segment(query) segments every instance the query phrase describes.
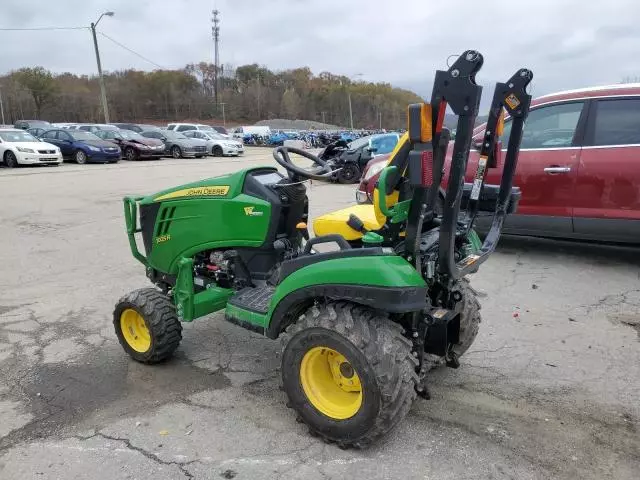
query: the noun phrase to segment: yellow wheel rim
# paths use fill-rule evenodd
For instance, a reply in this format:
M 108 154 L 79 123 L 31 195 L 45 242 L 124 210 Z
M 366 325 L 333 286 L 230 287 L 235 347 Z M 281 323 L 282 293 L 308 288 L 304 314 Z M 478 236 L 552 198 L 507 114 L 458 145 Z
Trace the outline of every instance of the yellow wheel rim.
M 143 317 L 136 311 L 132 309 L 127 309 L 122 312 L 120 319 L 120 324 L 122 333 L 125 340 L 130 347 L 137 352 L 143 353 L 149 350 L 151 346 L 151 336 Z
M 335 350 L 327 347 L 315 347 L 306 352 L 302 360 L 300 370 L 300 379 L 303 390 L 308 399 L 315 408 L 325 415 L 333 419 L 342 420 L 353 417 L 359 410 L 362 404 L 363 397 L 360 379 L 355 370 L 344 356 Z

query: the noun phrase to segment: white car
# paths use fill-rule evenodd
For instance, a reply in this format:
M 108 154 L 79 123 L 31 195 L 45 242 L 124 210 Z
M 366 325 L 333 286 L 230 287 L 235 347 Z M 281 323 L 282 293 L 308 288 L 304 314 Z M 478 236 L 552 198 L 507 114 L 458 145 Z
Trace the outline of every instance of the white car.
M 12 168 L 22 165 L 47 164 L 59 165 L 64 161 L 60 150 L 57 146 L 41 141 L 24 130 L 18 129 L 2 129 L 0 132 L 0 158 L 7 167 Z
M 230 139 L 214 131 L 192 130 L 191 130 L 181 132 L 189 138 L 201 139 L 207 142 L 207 151 L 211 153 L 214 156 L 236 156 L 244 153 L 244 148 L 243 144 L 235 140 Z
M 194 130 L 203 131 L 207 133 L 216 133 L 220 135 L 225 138 L 229 138 L 229 136 L 219 132 L 213 127 L 209 125 L 202 124 L 184 123 L 169 123 L 166 128 L 169 130 L 173 130 L 178 132 L 182 132 Z

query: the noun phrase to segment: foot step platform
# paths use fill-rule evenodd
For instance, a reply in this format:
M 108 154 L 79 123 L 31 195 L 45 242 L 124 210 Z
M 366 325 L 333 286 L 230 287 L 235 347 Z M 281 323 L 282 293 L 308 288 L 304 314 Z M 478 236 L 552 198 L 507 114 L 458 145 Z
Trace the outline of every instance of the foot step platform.
M 228 304 L 247 310 L 263 314 L 267 313 L 271 299 L 275 291 L 275 287 L 268 285 L 257 287 L 247 287 L 239 291 L 228 300 Z

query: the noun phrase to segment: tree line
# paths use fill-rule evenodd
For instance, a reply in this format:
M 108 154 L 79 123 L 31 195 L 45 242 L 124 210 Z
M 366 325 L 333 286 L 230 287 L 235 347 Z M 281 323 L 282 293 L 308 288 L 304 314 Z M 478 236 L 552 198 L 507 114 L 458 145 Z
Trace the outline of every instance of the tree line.
M 349 101 L 351 97 L 354 128 L 404 128 L 406 123 L 406 109 L 408 104 L 423 101 L 416 93 L 394 87 L 386 83 L 356 82 L 345 76 L 325 72 L 315 75 L 306 67 L 276 72 L 256 64 L 221 70 L 218 81 L 218 104 L 214 99 L 215 65 L 208 63 L 188 64 L 184 69 L 147 71 L 129 70 L 106 73 L 105 80 L 111 121 L 130 122 L 163 122 L 186 120 L 222 123 L 222 104 L 227 121 L 231 123 L 253 123 L 260 120 L 278 118 L 312 120 L 346 127 L 350 124 Z M 19 69 L 0 77 L 0 91 L 3 100 L 6 123 L 21 119 L 42 119 L 54 122 L 102 122 L 103 118 L 98 77 L 67 73 L 55 74 L 41 67 Z

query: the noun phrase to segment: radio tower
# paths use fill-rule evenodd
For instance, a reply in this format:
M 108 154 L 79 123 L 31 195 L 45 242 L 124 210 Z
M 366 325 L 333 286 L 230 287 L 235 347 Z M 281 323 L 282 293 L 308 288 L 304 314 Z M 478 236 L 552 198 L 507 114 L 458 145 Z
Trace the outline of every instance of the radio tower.
M 214 42 L 214 99 L 217 106 L 218 102 L 218 80 L 220 67 L 219 60 L 219 39 L 220 29 L 219 25 L 220 21 L 218 17 L 220 12 L 216 9 L 212 10 L 213 15 L 212 20 L 212 34 Z

